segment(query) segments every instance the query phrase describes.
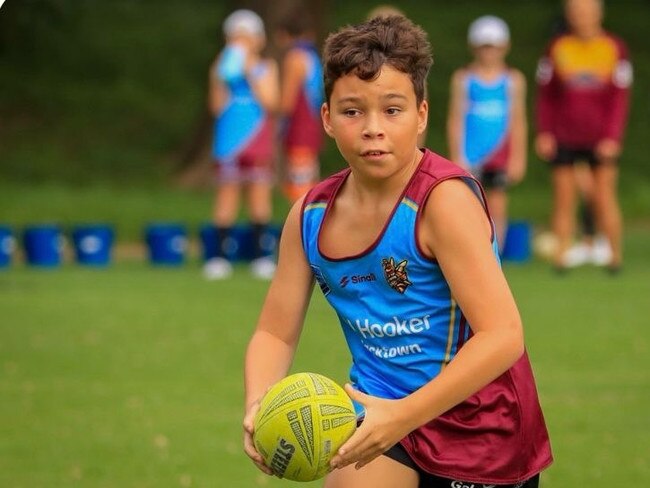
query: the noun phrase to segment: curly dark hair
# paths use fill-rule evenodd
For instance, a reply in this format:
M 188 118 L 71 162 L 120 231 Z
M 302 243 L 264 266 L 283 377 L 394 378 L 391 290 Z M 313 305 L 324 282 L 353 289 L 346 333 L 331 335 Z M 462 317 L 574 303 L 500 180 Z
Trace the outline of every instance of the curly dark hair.
M 324 81 L 326 100 L 330 100 L 334 84 L 337 79 L 350 73 L 366 81 L 374 79 L 379 75 L 382 65 L 386 64 L 410 76 L 413 85 L 418 105 L 424 100 L 426 79 L 433 61 L 430 44 L 423 29 L 404 16 L 394 15 L 385 17 L 376 17 L 358 25 L 347 26 L 329 35 L 325 42 L 323 57 L 324 71 Z

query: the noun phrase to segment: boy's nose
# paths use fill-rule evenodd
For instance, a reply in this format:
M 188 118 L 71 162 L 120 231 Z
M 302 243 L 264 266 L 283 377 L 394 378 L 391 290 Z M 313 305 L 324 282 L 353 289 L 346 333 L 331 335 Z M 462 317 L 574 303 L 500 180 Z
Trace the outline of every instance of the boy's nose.
M 361 135 L 365 138 L 373 138 L 383 136 L 383 130 L 377 116 L 368 116 Z

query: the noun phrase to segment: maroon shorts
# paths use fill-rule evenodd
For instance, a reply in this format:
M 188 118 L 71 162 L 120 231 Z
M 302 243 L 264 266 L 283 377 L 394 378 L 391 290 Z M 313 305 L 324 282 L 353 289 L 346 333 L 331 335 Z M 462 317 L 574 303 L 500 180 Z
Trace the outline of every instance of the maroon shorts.
M 240 153 L 235 156 L 232 160 L 226 161 L 216 161 L 217 181 L 221 183 L 238 183 L 257 182 L 270 183 L 273 181 L 274 169 L 274 155 L 273 126 L 267 119 L 258 132 Z

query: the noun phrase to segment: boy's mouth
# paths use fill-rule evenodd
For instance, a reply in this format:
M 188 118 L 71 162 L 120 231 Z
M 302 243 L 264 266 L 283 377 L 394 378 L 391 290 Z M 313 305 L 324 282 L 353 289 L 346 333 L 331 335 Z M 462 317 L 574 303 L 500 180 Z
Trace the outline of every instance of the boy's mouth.
M 367 157 L 380 156 L 387 153 L 385 151 L 377 150 L 367 150 L 369 151 L 364 151 L 362 154 L 363 157 Z

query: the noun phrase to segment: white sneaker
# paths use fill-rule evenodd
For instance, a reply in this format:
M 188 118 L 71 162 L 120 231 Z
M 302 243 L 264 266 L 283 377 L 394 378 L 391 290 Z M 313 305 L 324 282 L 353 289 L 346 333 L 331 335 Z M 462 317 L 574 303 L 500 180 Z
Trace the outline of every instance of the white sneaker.
M 612 251 L 608 241 L 604 236 L 598 236 L 594 241 L 591 250 L 590 257 L 591 263 L 597 266 L 606 266 L 611 262 L 612 258 Z
M 203 267 L 203 274 L 206 279 L 211 281 L 214 280 L 221 280 L 229 278 L 233 272 L 233 267 L 229 261 L 220 257 L 208 259 Z
M 570 268 L 580 266 L 590 262 L 591 256 L 591 247 L 583 243 L 578 243 L 573 245 L 570 249 L 568 249 L 564 255 L 563 262 L 565 266 Z
M 263 257 L 255 259 L 251 262 L 251 272 L 256 278 L 264 280 L 271 280 L 275 272 L 276 268 L 276 264 L 271 258 L 267 257 Z

